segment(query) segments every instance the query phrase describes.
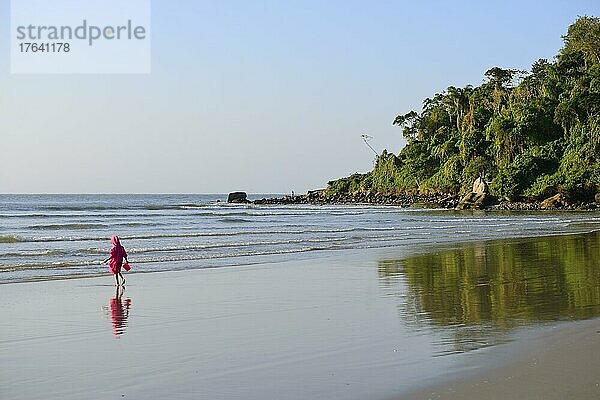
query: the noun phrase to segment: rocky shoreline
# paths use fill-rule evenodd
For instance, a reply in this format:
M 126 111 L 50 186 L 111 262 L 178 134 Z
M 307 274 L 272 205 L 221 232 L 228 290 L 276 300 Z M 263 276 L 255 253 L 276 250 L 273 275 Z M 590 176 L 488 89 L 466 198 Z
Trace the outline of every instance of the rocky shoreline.
M 249 202 L 258 205 L 280 205 L 303 204 L 321 205 L 330 204 L 348 204 L 379 205 L 409 207 L 454 209 L 464 209 L 532 211 L 537 210 L 595 210 L 600 209 L 600 199 L 588 201 L 574 200 L 568 199 L 564 194 L 558 194 L 542 201 L 529 200 L 523 201 L 500 201 L 496 197 L 489 195 L 477 203 L 465 204 L 460 202 L 467 196 L 452 194 L 386 194 L 370 192 L 362 192 L 351 194 L 337 194 L 329 195 L 323 190 L 318 190 L 299 195 L 257 199 Z

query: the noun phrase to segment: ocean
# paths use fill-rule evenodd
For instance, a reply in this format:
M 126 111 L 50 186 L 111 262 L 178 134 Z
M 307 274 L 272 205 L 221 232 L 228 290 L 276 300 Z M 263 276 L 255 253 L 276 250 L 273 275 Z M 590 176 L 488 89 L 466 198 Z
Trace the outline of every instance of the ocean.
M 227 204 L 227 194 L 140 194 L 8 195 L 0 195 L 0 283 L 5 283 L 108 274 L 107 266 L 99 263 L 108 256 L 111 234 L 119 235 L 128 253 L 133 272 L 146 272 L 233 266 L 313 257 L 343 250 L 411 246 L 439 243 L 588 232 L 600 228 L 600 215 L 589 212 L 540 212 L 534 213 L 458 211 L 363 205 L 275 205 Z M 273 195 L 249 195 L 250 200 Z

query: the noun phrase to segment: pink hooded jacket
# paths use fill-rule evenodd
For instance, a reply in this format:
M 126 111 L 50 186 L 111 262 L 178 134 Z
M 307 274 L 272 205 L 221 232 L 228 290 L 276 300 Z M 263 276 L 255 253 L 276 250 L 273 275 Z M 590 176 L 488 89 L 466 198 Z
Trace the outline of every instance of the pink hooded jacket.
M 109 268 L 112 274 L 116 274 L 120 272 L 124 257 L 127 258 L 127 254 L 124 248 L 120 243 L 118 236 L 113 235 L 111 239 L 112 246 L 110 250 L 110 259 Z

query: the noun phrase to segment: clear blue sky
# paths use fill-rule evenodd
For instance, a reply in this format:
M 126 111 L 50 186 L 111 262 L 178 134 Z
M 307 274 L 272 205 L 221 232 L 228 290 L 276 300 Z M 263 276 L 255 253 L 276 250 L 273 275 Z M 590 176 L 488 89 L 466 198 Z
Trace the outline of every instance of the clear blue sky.
M 421 100 L 452 85 L 481 84 L 484 71 L 493 66 L 527 69 L 538 58 L 552 58 L 562 46 L 561 36 L 578 15 L 600 16 L 600 2 L 596 1 L 421 1 L 216 1 L 156 0 L 152 2 L 152 73 L 147 75 L 11 75 L 9 69 L 9 0 L 0 0 L 0 72 L 0 192 L 175 192 L 210 193 L 243 190 L 250 192 L 300 192 L 324 186 L 328 180 L 372 168 L 373 155 L 360 139 L 362 133 L 373 135 L 373 147 L 398 152 L 404 144 L 399 128 L 390 125 L 397 114 L 420 108 Z

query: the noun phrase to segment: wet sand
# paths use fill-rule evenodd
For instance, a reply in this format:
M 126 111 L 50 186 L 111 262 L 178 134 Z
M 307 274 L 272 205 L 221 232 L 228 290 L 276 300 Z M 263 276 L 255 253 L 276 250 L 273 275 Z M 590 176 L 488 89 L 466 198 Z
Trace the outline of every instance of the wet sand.
M 340 257 L 258 265 L 165 273 L 127 274 L 128 287 L 118 299 L 111 276 L 96 278 L 0 285 L 0 399 L 7 399 L 198 399 L 348 399 L 385 398 L 409 389 L 424 374 L 440 373 L 457 362 L 450 359 L 433 359 L 430 353 L 431 337 L 404 329 L 397 313 L 397 302 L 381 291 L 375 263 L 358 262 L 354 258 Z
M 456 400 L 482 399 L 559 400 L 570 399 L 587 400 L 600 399 L 600 319 L 590 321 L 574 322 L 546 331 L 541 337 L 534 336 L 514 344 L 510 352 L 512 356 L 487 369 L 483 372 L 467 378 L 458 378 L 454 381 L 404 395 L 400 399 L 425 399 Z
M 128 285 L 124 293 L 116 293 L 111 276 L 93 278 L 0 285 L 0 399 L 151 399 L 166 398 L 189 399 L 372 399 L 437 398 L 438 393 L 455 398 L 597 398 L 594 376 L 600 368 L 594 357 L 600 348 L 599 320 L 569 323 L 558 331 L 532 328 L 522 340 L 511 332 L 486 331 L 485 342 L 505 344 L 464 352 L 456 351 L 457 335 L 440 325 L 427 309 L 415 309 L 406 285 L 412 282 L 381 258 L 403 257 L 397 254 L 366 254 L 356 252 L 333 257 L 236 267 L 147 274 L 127 274 Z M 495 371 L 475 380 L 463 379 L 480 369 L 498 365 Z M 506 364 L 501 354 L 511 353 L 514 364 Z M 444 381 L 446 386 L 425 390 L 427 386 Z M 412 290 L 422 290 L 418 280 Z

